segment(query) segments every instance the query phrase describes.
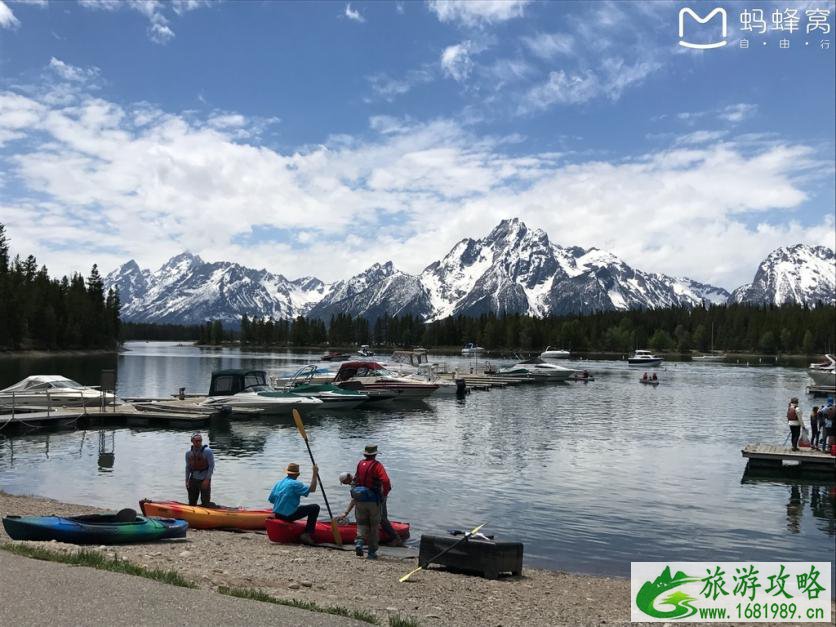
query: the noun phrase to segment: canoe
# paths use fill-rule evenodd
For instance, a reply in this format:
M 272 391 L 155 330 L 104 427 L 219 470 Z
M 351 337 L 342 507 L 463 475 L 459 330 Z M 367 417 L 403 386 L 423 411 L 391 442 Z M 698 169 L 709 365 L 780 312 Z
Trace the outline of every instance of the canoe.
M 305 519 L 290 523 L 274 518 L 269 518 L 266 525 L 268 538 L 272 541 L 279 543 L 299 543 L 299 537 L 305 530 Z M 312 538 L 316 543 L 333 543 L 334 539 L 330 522 L 318 520 Z M 352 544 L 357 536 L 356 523 L 337 525 L 343 543 Z M 395 531 L 401 539 L 407 539 L 409 535 L 410 524 L 396 521 L 390 521 Z M 380 542 L 387 542 L 392 539 L 380 528 Z
M 126 521 L 115 514 L 96 514 L 70 517 L 48 516 L 4 516 L 3 525 L 8 535 L 14 540 L 55 541 L 77 544 L 118 544 L 148 542 L 172 538 L 185 538 L 189 524 L 184 521 L 136 516 L 131 521 Z
M 249 530 L 264 529 L 267 518 L 272 516 L 272 509 L 252 509 L 217 506 L 212 507 L 194 506 L 175 501 L 156 501 L 144 499 L 138 503 L 144 515 L 157 516 L 186 520 L 192 529 L 244 529 Z

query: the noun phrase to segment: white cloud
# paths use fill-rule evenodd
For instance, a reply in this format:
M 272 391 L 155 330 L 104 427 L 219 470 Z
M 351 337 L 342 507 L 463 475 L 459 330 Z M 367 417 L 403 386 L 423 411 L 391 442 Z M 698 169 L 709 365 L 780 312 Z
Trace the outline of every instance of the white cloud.
M 550 60 L 558 56 L 572 56 L 575 52 L 575 40 L 572 35 L 563 33 L 539 33 L 533 36 L 526 36 L 522 38 L 524 45 L 537 57 L 544 60 Z
M 100 74 L 100 69 L 96 67 L 84 68 L 74 66 L 66 63 L 52 56 L 47 67 L 61 78 L 68 81 L 81 83 L 97 79 Z
M 718 141 L 727 135 L 728 131 L 719 131 L 699 130 L 677 138 L 676 143 L 679 145 L 692 145 L 701 144 Z
M 509 138 L 482 137 L 445 118 L 426 122 L 388 116 L 371 117 L 372 138 L 343 136 L 304 150 L 280 152 L 254 139 L 242 141 L 238 133 L 253 126 L 253 118 L 236 112 L 218 112 L 206 117 L 170 113 L 144 102 L 128 107 L 73 91 L 58 101 L 46 95 L 30 96 L 0 91 L 0 138 L 11 137 L 2 166 L 7 181 L 0 210 L 16 250 L 35 254 L 55 272 L 86 271 L 93 259 L 106 269 L 135 256 L 142 266 L 154 267 L 186 248 L 210 260 L 226 259 L 295 276 L 315 274 L 326 280 L 342 278 L 389 257 L 402 269 L 415 272 L 444 254 L 462 237 L 483 235 L 502 218 L 515 216 L 544 229 L 560 244 L 607 248 L 640 269 L 688 276 L 732 288 L 750 279 L 758 262 L 774 247 L 794 242 L 827 243 L 833 234 L 832 208 L 824 208 L 820 223 L 804 226 L 792 221 L 797 209 L 812 199 L 810 181 L 832 181 L 833 163 L 820 161 L 810 147 L 776 141 L 752 145 L 730 136 L 697 136 L 654 152 L 611 161 L 546 153 L 525 153 L 518 143 L 507 153 Z M 253 239 L 253 231 L 265 230 L 297 233 L 292 243 Z M 370 254 L 367 233 L 375 233 L 375 246 Z
M 0 1 L 0 28 L 12 29 L 20 26 L 20 22 L 8 6 L 1 0 Z
M 718 116 L 722 119 L 732 123 L 738 123 L 756 114 L 758 107 L 753 104 L 739 103 L 725 107 L 719 112 Z
M 401 77 L 393 77 L 383 73 L 379 73 L 366 77 L 373 91 L 376 96 L 390 102 L 394 101 L 396 97 L 406 94 L 419 85 L 428 83 L 435 79 L 435 74 L 430 67 L 422 67 L 418 69 L 411 70 Z
M 132 0 L 128 1 L 118 0 L 79 0 L 79 5 L 92 10 L 115 11 L 125 9 L 137 11 L 147 18 L 149 22 L 148 31 L 149 38 L 157 44 L 166 44 L 176 36 L 170 25 L 170 19 L 165 15 L 173 13 L 179 16 L 197 9 L 211 7 L 212 3 L 207 0 L 175 0 L 171 2 L 162 2 L 158 0 Z
M 471 41 L 465 41 L 459 44 L 449 46 L 441 53 L 440 62 L 443 74 L 459 82 L 466 80 L 474 67 L 470 55 L 473 46 Z
M 505 21 L 522 16 L 526 5 L 529 4 L 529 0 L 430 0 L 428 4 L 429 9 L 435 14 L 441 22 L 457 23 L 469 27 L 480 26 Z
M 529 89 L 522 97 L 517 109 L 518 113 L 523 114 L 544 110 L 556 104 L 563 105 L 581 104 L 597 98 L 605 98 L 616 102 L 627 88 L 640 83 L 648 76 L 660 69 L 661 65 L 653 61 L 638 61 L 630 65 L 620 58 L 610 58 L 604 60 L 600 69 L 594 71 L 589 69 L 566 73 L 563 69 L 550 72 L 547 80 Z
M 346 4 L 344 14 L 349 19 L 363 24 L 366 20 L 359 12 L 359 11 L 351 8 L 351 3 Z

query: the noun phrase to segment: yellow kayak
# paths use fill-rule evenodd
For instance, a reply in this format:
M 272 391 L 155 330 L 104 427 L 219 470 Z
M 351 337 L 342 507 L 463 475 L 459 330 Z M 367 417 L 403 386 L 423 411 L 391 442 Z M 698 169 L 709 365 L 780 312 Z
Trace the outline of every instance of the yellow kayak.
M 155 501 L 148 499 L 142 499 L 139 504 L 144 516 L 155 516 L 178 519 L 187 521 L 191 529 L 213 529 L 226 528 L 251 530 L 256 529 L 265 529 L 266 521 L 273 513 L 271 509 L 252 509 L 217 506 L 207 507 L 187 504 L 175 501 Z

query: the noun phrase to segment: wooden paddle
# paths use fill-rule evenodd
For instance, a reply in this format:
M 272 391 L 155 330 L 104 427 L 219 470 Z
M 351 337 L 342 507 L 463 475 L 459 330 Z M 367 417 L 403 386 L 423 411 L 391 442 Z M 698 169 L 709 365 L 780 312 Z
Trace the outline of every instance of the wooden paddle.
M 479 531 L 487 523 L 483 523 L 470 531 L 464 534 L 463 537 L 431 558 L 426 563 L 427 566 L 437 559 L 468 539 Z M 405 582 L 409 577 L 425 568 L 419 565 L 417 568 L 400 578 L 398 582 Z
M 342 547 L 342 541 L 336 521 L 333 516 L 331 510 L 318 470 L 317 471 L 317 477 L 323 496 L 330 519 L 331 528 L 335 543 Z M 312 464 L 316 465 L 309 443 L 300 413 L 294 408 L 292 411 L 293 420 L 298 430 L 305 442 Z

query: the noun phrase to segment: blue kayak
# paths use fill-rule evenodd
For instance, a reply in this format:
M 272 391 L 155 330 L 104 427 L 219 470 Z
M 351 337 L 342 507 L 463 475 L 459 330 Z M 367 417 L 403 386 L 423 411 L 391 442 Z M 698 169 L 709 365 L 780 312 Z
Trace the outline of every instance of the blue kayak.
M 51 516 L 7 516 L 3 518 L 3 525 L 8 535 L 14 540 L 55 541 L 77 544 L 116 544 L 150 542 L 165 539 L 186 537 L 188 522 L 173 519 L 139 516 L 132 510 L 124 510 L 116 514 L 98 514 L 69 517 Z

